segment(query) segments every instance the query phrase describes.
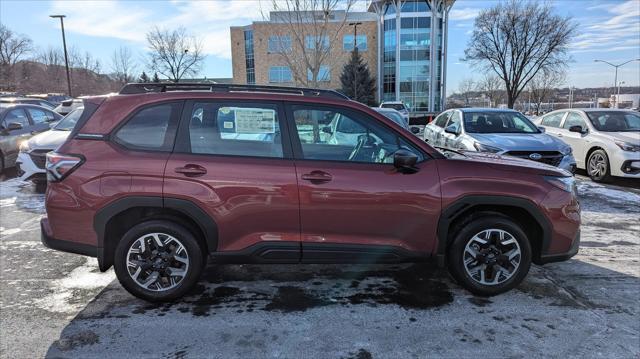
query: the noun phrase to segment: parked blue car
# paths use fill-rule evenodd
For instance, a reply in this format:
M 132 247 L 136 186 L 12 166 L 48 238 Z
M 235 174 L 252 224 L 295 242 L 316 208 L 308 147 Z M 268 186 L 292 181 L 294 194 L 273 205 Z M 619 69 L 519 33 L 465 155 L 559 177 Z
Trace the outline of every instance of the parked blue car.
M 544 129 L 536 127 L 532 122 L 519 112 L 509 109 L 467 108 L 446 110 L 425 127 L 424 140 L 433 146 L 460 151 L 473 151 L 486 152 L 518 157 L 540 162 L 574 172 L 576 167 L 576 162 L 573 156 L 571 147 L 563 141 L 544 133 Z

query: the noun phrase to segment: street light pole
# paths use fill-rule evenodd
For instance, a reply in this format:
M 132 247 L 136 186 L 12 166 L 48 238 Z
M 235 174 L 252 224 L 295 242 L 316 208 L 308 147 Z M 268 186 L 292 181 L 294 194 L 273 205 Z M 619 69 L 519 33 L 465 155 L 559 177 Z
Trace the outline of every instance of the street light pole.
M 614 86 L 618 87 L 618 96 L 619 94 L 619 87 L 617 79 L 618 75 L 618 68 L 630 62 L 635 61 L 640 61 L 640 57 L 639 59 L 632 59 L 622 63 L 616 65 L 609 62 L 603 60 L 595 59 L 594 62 L 602 62 L 614 67 L 615 69 L 615 73 Z M 618 101 L 616 101 L 616 108 L 618 108 Z M 615 92 L 615 87 L 614 90 Z
M 65 16 L 67 15 L 50 15 L 51 18 L 58 18 L 60 19 L 62 34 L 64 53 L 65 60 L 66 74 L 67 80 L 68 94 L 71 98 L 72 96 L 70 74 L 69 68 L 68 55 L 67 51 L 65 34 L 64 29 L 64 25 L 63 18 L 67 17 Z
M 354 48 L 353 51 L 358 51 L 357 48 L 357 26 L 362 24 L 362 22 L 352 22 L 348 24 L 350 25 L 348 26 L 354 26 L 354 40 L 353 44 Z M 354 100 L 358 102 L 357 85 L 357 70 L 358 69 L 354 68 Z

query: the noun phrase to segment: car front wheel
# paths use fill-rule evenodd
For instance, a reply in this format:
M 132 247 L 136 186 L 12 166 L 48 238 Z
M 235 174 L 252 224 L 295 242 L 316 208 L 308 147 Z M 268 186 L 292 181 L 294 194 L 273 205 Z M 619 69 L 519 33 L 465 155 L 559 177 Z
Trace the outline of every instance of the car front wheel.
M 205 255 L 196 238 L 185 228 L 169 221 L 159 220 L 153 220 L 138 224 L 132 228 L 123 236 L 116 249 L 114 266 L 117 277 L 125 289 L 135 296 L 145 300 L 157 302 L 174 300 L 182 296 L 196 284 L 205 263 Z
M 587 172 L 591 179 L 595 182 L 606 182 L 610 180 L 610 169 L 608 157 L 604 150 L 599 149 L 592 152 L 589 157 L 587 164 Z
M 520 284 L 527 274 L 531 264 L 531 247 L 526 235 L 519 225 L 507 217 L 496 213 L 483 215 L 473 220 L 457 232 L 448 252 L 448 264 L 450 273 L 460 284 L 472 293 L 485 296 L 496 295 L 507 291 Z

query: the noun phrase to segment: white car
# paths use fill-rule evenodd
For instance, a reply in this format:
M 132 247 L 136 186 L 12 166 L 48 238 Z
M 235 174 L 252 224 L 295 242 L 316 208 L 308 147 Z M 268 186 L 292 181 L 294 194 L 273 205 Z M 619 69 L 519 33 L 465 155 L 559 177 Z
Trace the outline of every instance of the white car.
M 54 150 L 62 144 L 66 139 L 82 114 L 84 107 L 81 107 L 74 110 L 58 122 L 50 130 L 41 133 L 20 144 L 20 151 L 16 163 L 20 179 L 24 181 L 30 180 L 36 184 L 46 182 L 46 176 L 45 165 L 47 153 Z
M 61 102 L 61 104 L 56 107 L 55 107 L 54 111 L 62 115 L 66 115 L 77 108 L 82 107 L 83 105 L 83 100 L 81 99 L 69 99 L 71 100 L 66 100 Z
M 597 182 L 606 182 L 613 176 L 636 178 L 640 179 L 640 115 L 635 111 L 611 109 L 594 108 L 592 109 L 564 109 L 551 112 L 540 117 L 536 122 L 550 134 L 561 139 L 572 147 L 577 167 L 585 170 L 592 179 Z

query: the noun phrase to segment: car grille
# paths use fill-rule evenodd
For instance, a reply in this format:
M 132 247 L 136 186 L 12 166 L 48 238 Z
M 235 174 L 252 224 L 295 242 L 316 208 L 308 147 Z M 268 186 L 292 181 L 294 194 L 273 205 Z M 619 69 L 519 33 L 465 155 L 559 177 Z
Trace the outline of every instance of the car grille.
M 558 166 L 561 163 L 563 156 L 560 152 L 554 151 L 510 151 L 506 153 L 506 155 L 532 160 L 530 155 L 536 153 L 542 156 L 540 159 L 534 161 L 543 163 L 554 166 Z
M 46 154 L 51 151 L 49 150 L 34 150 L 29 153 L 31 159 L 37 167 L 41 169 L 45 169 L 46 159 Z

